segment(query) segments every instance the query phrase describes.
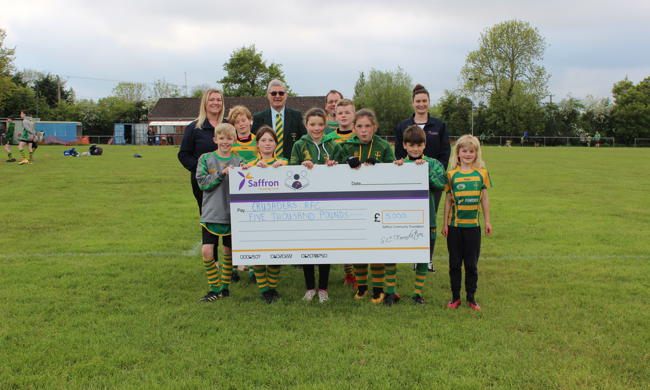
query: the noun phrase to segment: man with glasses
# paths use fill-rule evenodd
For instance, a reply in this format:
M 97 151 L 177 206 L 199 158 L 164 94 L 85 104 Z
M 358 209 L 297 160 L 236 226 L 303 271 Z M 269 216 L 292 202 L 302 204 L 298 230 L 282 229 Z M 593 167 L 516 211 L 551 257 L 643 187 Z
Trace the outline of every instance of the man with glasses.
M 302 115 L 300 111 L 286 107 L 287 95 L 285 84 L 281 80 L 274 79 L 269 84 L 267 90 L 267 98 L 269 101 L 270 107 L 253 115 L 253 121 L 252 132 L 255 133 L 263 125 L 267 125 L 274 129 L 278 138 L 278 145 L 276 151 L 277 155 L 290 160 L 292 145 L 306 133 Z

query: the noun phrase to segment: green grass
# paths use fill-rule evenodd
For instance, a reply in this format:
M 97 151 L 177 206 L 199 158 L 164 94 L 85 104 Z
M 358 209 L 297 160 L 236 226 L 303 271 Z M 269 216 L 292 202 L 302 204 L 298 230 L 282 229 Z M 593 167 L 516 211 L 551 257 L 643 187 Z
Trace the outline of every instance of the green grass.
M 439 236 L 434 260 L 439 272 L 427 278 L 424 307 L 416 307 L 407 299 L 415 276 L 408 265 L 399 266 L 398 280 L 403 302 L 390 308 L 352 301 L 350 290 L 339 285 L 341 266 L 333 266 L 329 304 L 302 303 L 303 281 L 301 270 L 283 267 L 280 291 L 284 299 L 270 306 L 259 301 L 256 288 L 244 280 L 232 288 L 233 298 L 202 305 L 195 301 L 208 290 L 199 257 L 196 206 L 190 190 L 188 173 L 178 164 L 175 147 L 107 146 L 103 157 L 63 158 L 61 146 L 43 146 L 37 150 L 34 166 L 0 165 L 2 212 L 0 216 L 0 388 L 317 388 L 381 388 L 642 389 L 650 387 L 650 314 L 650 203 L 649 149 L 521 148 L 486 147 L 484 153 L 495 187 L 490 190 L 494 235 L 483 239 L 478 298 L 484 310 L 477 313 L 466 308 L 450 311 L 443 306 L 449 298 L 445 241 Z

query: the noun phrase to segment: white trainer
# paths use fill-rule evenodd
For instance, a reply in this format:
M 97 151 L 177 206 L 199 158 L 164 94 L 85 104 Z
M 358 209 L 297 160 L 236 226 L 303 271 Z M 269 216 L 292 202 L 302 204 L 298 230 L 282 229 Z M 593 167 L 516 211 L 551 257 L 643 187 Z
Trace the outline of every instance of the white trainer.
M 319 302 L 322 303 L 323 303 L 329 300 L 329 298 L 327 290 L 319 290 L 318 292 Z
M 305 301 L 311 301 L 314 297 L 316 295 L 316 291 L 314 290 L 307 290 L 303 298 L 301 298 Z

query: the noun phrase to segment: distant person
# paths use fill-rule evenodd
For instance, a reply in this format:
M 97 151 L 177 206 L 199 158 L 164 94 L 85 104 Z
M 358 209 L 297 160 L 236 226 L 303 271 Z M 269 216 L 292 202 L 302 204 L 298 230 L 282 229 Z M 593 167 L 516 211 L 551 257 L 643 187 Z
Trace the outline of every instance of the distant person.
M 21 161 L 17 164 L 22 165 L 32 164 L 33 155 L 34 147 L 34 142 L 36 137 L 36 133 L 34 127 L 34 123 L 32 117 L 28 115 L 26 111 L 20 111 L 20 116 L 22 120 L 23 129 L 19 137 L 18 149 L 21 157 Z M 25 146 L 27 146 L 28 156 L 25 152 Z
M 223 93 L 217 89 L 209 89 L 202 96 L 198 115 L 197 119 L 191 122 L 185 129 L 178 154 L 178 158 L 181 163 L 190 173 L 190 180 L 194 196 L 199 209 L 199 214 L 201 213 L 203 194 L 196 181 L 196 171 L 199 157 L 205 153 L 211 152 L 217 149 L 217 145 L 213 142 L 214 134 L 214 130 L 217 125 L 223 122 L 224 110 Z
M 154 132 L 150 127 L 147 131 L 147 144 L 149 145 L 153 145 L 155 141 Z
M 589 134 L 587 134 L 586 137 L 587 147 L 590 147 L 591 146 L 592 136 Z
M 414 113 L 412 117 L 398 124 L 395 130 L 395 150 L 396 158 L 399 159 L 406 157 L 407 153 L 403 145 L 403 133 L 408 126 L 416 125 L 423 129 L 426 135 L 426 146 L 424 150 L 424 155 L 437 160 L 447 169 L 451 149 L 446 124 L 441 120 L 430 116 L 429 112 L 430 100 L 429 93 L 424 86 L 418 84 L 413 88 L 412 99 L 412 104 Z M 434 202 L 437 211 L 442 194 L 441 190 L 434 192 Z M 435 268 L 431 261 L 428 268 L 430 272 L 435 272 Z
M 4 132 L 3 136 L 4 138 L 2 142 L 5 150 L 8 156 L 7 162 L 14 162 L 17 160 L 13 156 L 11 152 L 11 148 L 10 146 L 14 138 L 15 124 L 12 118 L 7 118 L 5 134 Z
M 281 80 L 275 79 L 268 84 L 267 92 L 267 96 L 270 106 L 268 109 L 258 112 L 253 115 L 253 123 L 252 132 L 255 133 L 262 125 L 266 125 L 274 129 L 278 139 L 277 155 L 290 160 L 293 144 L 306 133 L 301 112 L 290 108 L 286 106 L 287 96 L 286 85 Z
M 477 267 L 479 258 L 481 241 L 481 230 L 479 222 L 479 208 L 482 209 L 485 225 L 485 235 L 492 235 L 492 229 L 487 189 L 493 185 L 483 162 L 479 140 L 468 134 L 459 138 L 454 147 L 454 152 L 452 156 L 452 165 L 447 173 L 446 198 L 444 214 L 442 235 L 446 237 L 449 256 L 449 272 L 452 295 L 452 300 L 448 303 L 447 308 L 458 308 L 462 302 L 460 296 L 463 265 L 465 269 L 465 284 L 466 298 L 470 308 L 477 311 L 481 309 L 475 298 L 478 278 L 478 271 Z
M 597 130 L 594 135 L 593 141 L 594 140 L 595 147 L 599 148 L 600 146 L 601 140 L 601 136 L 599 132 Z
M 524 132 L 521 138 L 521 145 L 524 146 L 527 144 L 529 135 L 528 132 L 529 131 L 524 131 Z
M 325 134 L 335 131 L 339 126 L 338 121 L 336 117 L 336 106 L 339 100 L 343 99 L 343 95 L 338 91 L 334 90 L 330 90 L 326 95 L 326 99 L 325 110 L 327 114 L 327 124 L 325 130 Z

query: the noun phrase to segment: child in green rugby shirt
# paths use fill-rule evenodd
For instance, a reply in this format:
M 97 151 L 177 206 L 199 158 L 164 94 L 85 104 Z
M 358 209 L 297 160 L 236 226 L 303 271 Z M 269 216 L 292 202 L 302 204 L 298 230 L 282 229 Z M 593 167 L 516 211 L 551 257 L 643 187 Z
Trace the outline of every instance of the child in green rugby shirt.
M 228 122 L 235 127 L 237 134 L 237 138 L 232 148 L 232 151 L 241 157 L 243 161 L 249 161 L 257 157 L 257 148 L 256 135 L 251 133 L 252 119 L 252 114 L 244 105 L 237 105 L 230 110 L 228 116 Z
M 239 156 L 245 163 L 257 157 L 257 148 L 256 135 L 251 133 L 252 119 L 252 114 L 244 105 L 235 105 L 229 112 L 227 121 L 235 127 L 237 134 L 237 138 L 232 148 L 233 153 Z M 239 265 L 238 270 L 245 271 L 248 269 L 251 283 L 255 283 L 255 276 L 252 268 Z M 240 280 L 238 272 L 233 270 L 232 280 L 236 282 Z
M 269 167 L 278 167 L 288 165 L 288 160 L 275 154 L 278 142 L 277 136 L 273 129 L 263 124 L 257 131 L 258 157 L 246 163 L 242 168 L 245 169 L 252 166 L 264 168 Z M 271 303 L 280 298 L 277 289 L 280 276 L 281 265 L 253 265 L 255 279 L 261 295 L 262 300 L 267 303 Z
M 492 186 L 491 180 L 482 158 L 479 139 L 471 135 L 464 135 L 458 139 L 453 149 L 451 160 L 451 170 L 447 173 L 446 198 L 444 213 L 444 223 L 442 234 L 446 237 L 449 254 L 449 271 L 452 294 L 452 300 L 448 303 L 447 308 L 457 308 L 461 305 L 460 295 L 462 272 L 461 266 L 465 266 L 465 283 L 466 297 L 470 308 L 477 311 L 482 309 L 475 299 L 478 276 L 477 265 L 480 251 L 481 233 L 479 222 L 479 207 L 483 210 L 486 235 L 490 235 L 492 230 L 487 189 Z
M 216 126 L 214 142 L 218 147 L 216 151 L 201 155 L 197 166 L 196 177 L 199 188 L 203 191 L 203 197 L 201 223 L 203 227 L 203 244 L 202 249 L 203 263 L 208 279 L 210 290 L 200 301 L 207 302 L 230 296 L 229 288 L 232 277 L 232 265 L 231 236 L 228 175 L 230 168 L 239 166 L 243 163 L 240 157 L 232 153 L 232 147 L 236 138 L 236 132 L 234 127 L 226 122 Z M 223 263 L 220 270 L 215 259 L 215 252 L 214 248 L 218 243 L 219 237 L 222 237 L 223 251 Z
M 395 161 L 395 164 L 400 165 L 405 163 L 428 164 L 429 170 L 429 204 L 430 236 L 430 261 L 433 254 L 435 242 L 436 228 L 436 212 L 434 196 L 434 191 L 441 191 L 445 187 L 447 180 L 445 169 L 441 163 L 437 160 L 424 155 L 423 153 L 426 146 L 426 135 L 423 129 L 417 125 L 410 125 L 403 133 L 403 146 L 408 155 L 403 159 Z M 428 269 L 428 263 L 421 263 L 416 265 L 416 274 L 413 294 L 411 296 L 415 304 L 424 304 L 424 300 L 422 296 L 422 292 Z M 384 303 L 389 305 L 395 301 L 395 296 L 390 294 L 385 297 Z M 394 284 L 394 280 L 389 282 L 387 276 L 387 284 Z
M 331 139 L 335 142 L 341 144 L 354 136 L 353 124 L 355 115 L 355 106 L 352 100 L 343 98 L 335 103 L 335 116 L 338 122 L 338 127 L 333 131 L 328 133 L 326 129 L 325 141 Z M 357 288 L 356 280 L 354 276 L 353 267 L 351 264 L 344 264 L 344 276 L 343 281 L 344 285 L 351 286 L 356 290 Z
M 389 143 L 375 134 L 378 127 L 378 122 L 373 111 L 368 109 L 362 109 L 356 112 L 354 122 L 354 136 L 341 144 L 344 152 L 344 160 L 353 168 L 358 168 L 362 165 L 373 165 L 377 163 L 389 163 L 395 160 L 394 151 Z M 386 270 L 384 264 L 370 264 L 373 289 L 371 299 L 372 303 L 382 303 L 384 299 L 384 285 Z M 364 299 L 368 292 L 368 264 L 355 264 L 354 269 L 357 285 L 357 289 L 354 298 L 358 300 Z
M 292 148 L 290 161 L 290 165 L 302 165 L 310 169 L 319 164 L 330 166 L 336 165 L 342 158 L 342 148 L 333 140 L 324 140 L 324 134 L 327 118 L 325 111 L 319 108 L 311 108 L 305 115 L 305 126 L 308 133 L 295 142 Z M 331 268 L 330 264 L 319 264 L 319 276 L 318 297 L 321 304 L 329 300 L 328 291 L 329 274 Z M 310 301 L 316 296 L 314 271 L 316 267 L 312 264 L 306 264 L 302 266 L 304 275 L 306 290 L 303 300 Z

